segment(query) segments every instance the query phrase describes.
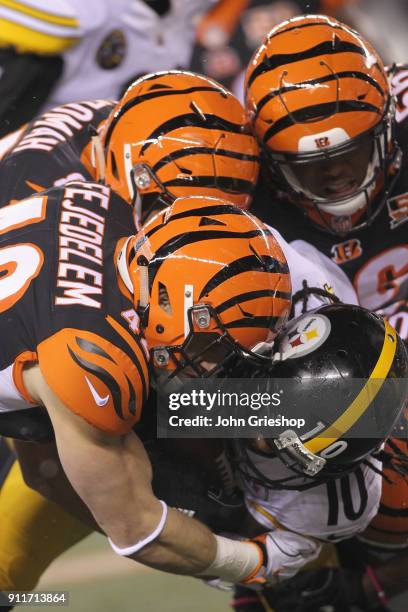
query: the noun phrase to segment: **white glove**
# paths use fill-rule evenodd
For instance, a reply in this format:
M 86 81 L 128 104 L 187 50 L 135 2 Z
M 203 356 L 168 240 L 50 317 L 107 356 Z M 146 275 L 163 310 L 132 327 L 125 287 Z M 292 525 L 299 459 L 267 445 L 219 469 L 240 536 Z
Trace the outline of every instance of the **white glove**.
M 261 534 L 250 541 L 258 546 L 261 552 L 262 559 L 259 568 L 241 583 L 253 588 L 266 583 L 273 584 L 292 577 L 307 563 L 315 558 L 319 555 L 321 548 L 321 544 L 316 540 L 288 531 L 277 529 L 277 530 Z

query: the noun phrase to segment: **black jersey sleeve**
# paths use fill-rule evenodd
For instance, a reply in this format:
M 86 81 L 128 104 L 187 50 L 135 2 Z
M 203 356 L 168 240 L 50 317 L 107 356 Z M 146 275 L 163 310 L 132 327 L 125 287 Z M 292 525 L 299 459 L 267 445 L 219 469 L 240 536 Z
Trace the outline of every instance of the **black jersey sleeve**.
M 11 135 L 0 141 L 0 206 L 25 198 L 36 192 L 40 192 L 55 186 L 59 186 L 69 181 L 77 180 L 95 180 L 91 160 L 91 138 L 99 124 L 106 119 L 113 107 L 113 101 L 96 99 L 71 103 L 51 109 L 33 120 L 16 133 Z
M 149 390 L 148 351 L 142 337 L 130 294 L 119 286 L 116 263 L 121 246 L 128 236 L 134 232 L 132 208 L 104 185 L 78 181 L 3 207 L 0 231 L 1 263 L 5 273 L 0 279 L 0 334 L 2 338 L 2 351 L 0 355 L 0 371 L 12 373 L 13 387 L 9 374 L 6 381 L 30 403 L 19 383 L 22 364 L 26 361 L 38 362 L 46 382 L 67 408 L 99 429 L 115 434 L 124 434 L 138 421 Z M 7 388 L 0 385 L 0 401 L 7 402 Z

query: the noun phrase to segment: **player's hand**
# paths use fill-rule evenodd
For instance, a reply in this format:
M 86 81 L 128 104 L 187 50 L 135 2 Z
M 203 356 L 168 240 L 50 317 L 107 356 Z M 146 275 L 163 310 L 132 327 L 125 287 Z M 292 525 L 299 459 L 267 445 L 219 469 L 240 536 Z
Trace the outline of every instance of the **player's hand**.
M 270 532 L 264 533 L 249 541 L 253 545 L 257 546 L 259 557 L 259 565 L 251 575 L 241 582 L 253 588 L 260 585 L 275 584 L 294 575 L 309 561 L 311 561 L 317 557 L 321 546 L 314 540 L 286 530 L 277 530 Z

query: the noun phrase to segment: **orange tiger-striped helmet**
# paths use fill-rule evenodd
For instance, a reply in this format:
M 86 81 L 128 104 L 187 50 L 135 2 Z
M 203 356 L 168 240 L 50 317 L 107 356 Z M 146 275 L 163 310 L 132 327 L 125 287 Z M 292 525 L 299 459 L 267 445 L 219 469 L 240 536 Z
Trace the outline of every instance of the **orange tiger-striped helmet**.
M 400 152 L 394 140 L 394 106 L 387 77 L 381 59 L 371 45 L 358 33 L 331 17 L 319 15 L 307 15 L 293 18 L 280 24 L 271 31 L 250 62 L 246 76 L 246 104 L 252 120 L 255 133 L 265 153 L 272 180 L 289 200 L 301 206 L 310 220 L 332 233 L 342 235 L 370 224 L 382 209 L 400 164 Z
M 249 213 L 218 198 L 195 196 L 176 200 L 171 206 L 148 221 L 136 236 L 129 238 L 118 259 L 118 269 L 124 283 L 133 294 L 147 342 L 152 352 L 154 366 L 167 375 L 176 376 L 184 369 L 194 375 L 208 375 L 226 365 L 233 356 L 251 353 L 254 348 L 271 342 L 287 318 L 291 303 L 291 285 L 288 267 L 283 252 L 269 229 Z M 211 363 L 213 367 L 201 368 L 201 362 Z
M 370 544 L 378 548 L 383 548 L 391 551 L 406 548 L 408 544 L 408 483 L 406 473 L 408 462 L 408 446 L 407 439 L 391 438 L 385 446 L 385 451 L 392 454 L 396 457 L 400 455 L 405 463 L 405 474 L 403 469 L 394 469 L 391 465 L 384 469 L 387 480 L 383 480 L 380 506 L 377 514 L 372 520 L 364 532 L 358 537 L 362 541 Z
M 136 216 L 144 219 L 148 212 L 166 207 L 177 197 L 192 195 L 206 195 L 222 197 L 243 208 L 249 208 L 252 193 L 257 181 L 259 169 L 259 149 L 255 138 L 251 135 L 245 111 L 239 101 L 219 84 L 203 76 L 189 72 L 177 71 L 168 71 L 145 75 L 133 83 L 112 112 L 101 135 L 105 159 L 105 181 L 125 199 L 136 204 Z

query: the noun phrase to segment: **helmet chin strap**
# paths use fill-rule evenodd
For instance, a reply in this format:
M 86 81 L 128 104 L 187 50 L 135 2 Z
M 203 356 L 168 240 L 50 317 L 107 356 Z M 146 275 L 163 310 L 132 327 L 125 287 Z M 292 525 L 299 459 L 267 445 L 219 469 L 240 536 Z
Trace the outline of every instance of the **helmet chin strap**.
M 190 329 L 189 312 L 190 308 L 194 305 L 194 285 L 186 284 L 184 287 L 184 338 L 187 338 L 191 330 Z
M 129 196 L 131 201 L 133 202 L 135 197 L 135 187 L 132 181 L 132 173 L 133 169 L 131 153 L 131 143 L 124 143 L 123 148 L 123 161 L 125 170 L 125 174 Z
M 346 216 L 346 215 L 350 216 L 367 205 L 367 199 L 371 194 L 375 187 L 373 184 L 370 188 L 367 189 L 367 196 L 365 192 L 361 192 L 347 200 L 345 200 L 340 204 L 322 204 L 316 199 L 315 203 L 322 212 L 330 214 L 336 217 Z
M 139 306 L 141 308 L 146 308 L 149 303 L 149 294 L 148 271 L 148 265 L 144 265 L 139 267 L 140 283 Z
M 97 134 L 91 137 L 91 161 L 92 165 L 96 168 L 99 180 L 105 181 L 105 160 L 103 148 L 100 136 Z
M 376 170 L 379 167 L 377 151 L 374 158 L 369 165 L 365 176 L 361 184 L 370 183 L 367 188 L 363 191 L 351 196 L 347 199 L 345 199 L 336 205 L 335 202 L 326 204 L 319 202 L 319 198 L 315 198 L 315 203 L 323 212 L 338 216 L 351 215 L 367 205 L 367 201 L 375 190 L 376 184 L 374 178 Z
M 142 213 L 142 198 L 137 190 L 136 191 L 136 195 L 134 199 L 134 212 L 135 218 L 141 225 Z

